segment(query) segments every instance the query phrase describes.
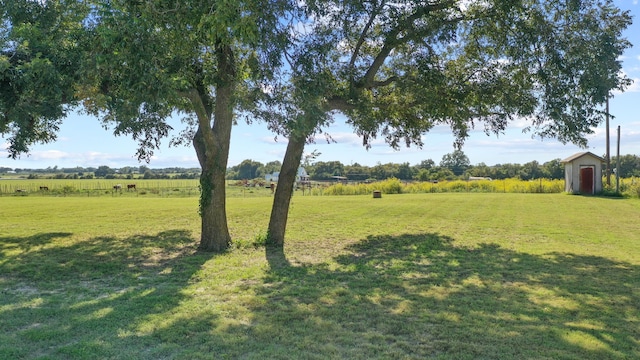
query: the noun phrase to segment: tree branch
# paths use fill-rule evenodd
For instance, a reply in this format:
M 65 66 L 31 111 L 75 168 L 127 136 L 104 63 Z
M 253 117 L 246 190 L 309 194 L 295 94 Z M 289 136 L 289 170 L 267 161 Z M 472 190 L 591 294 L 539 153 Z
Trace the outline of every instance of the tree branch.
M 402 44 L 404 44 L 413 39 L 418 35 L 423 36 L 422 32 L 414 28 L 414 22 L 433 11 L 442 10 L 456 3 L 449 0 L 438 3 L 434 3 L 420 7 L 413 13 L 403 20 L 399 21 L 395 28 L 390 31 L 384 40 L 384 44 L 380 51 L 375 58 L 360 82 L 359 87 L 369 89 L 375 86 L 374 78 L 390 54 L 393 49 Z M 401 38 L 398 36 L 405 31 L 406 35 Z M 453 21 L 459 21 L 463 18 L 458 18 Z
M 210 124 L 211 120 L 210 116 L 206 109 L 205 103 L 202 99 L 201 94 L 194 88 L 184 91 L 177 92 L 179 95 L 186 98 L 191 102 L 192 106 L 197 118 L 198 122 L 198 130 L 201 134 L 205 141 L 213 143 L 214 142 L 212 129 Z
M 327 111 L 337 110 L 340 111 L 346 111 L 355 109 L 357 107 L 354 105 L 349 103 L 347 100 L 343 98 L 338 96 L 334 96 L 334 97 L 327 99 L 324 109 Z
M 392 76 L 387 79 L 383 81 L 373 81 L 370 88 L 381 87 L 387 86 L 394 82 L 398 80 L 398 77 L 396 76 Z
M 378 6 L 374 3 L 371 15 L 361 34 L 355 47 L 351 58 L 349 64 L 349 68 L 353 68 L 361 47 L 365 40 L 366 35 L 368 32 L 373 22 L 378 14 Z

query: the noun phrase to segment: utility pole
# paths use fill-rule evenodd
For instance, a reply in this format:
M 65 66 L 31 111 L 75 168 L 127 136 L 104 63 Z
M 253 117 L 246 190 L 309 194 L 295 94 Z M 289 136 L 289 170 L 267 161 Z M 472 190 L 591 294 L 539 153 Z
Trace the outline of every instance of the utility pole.
M 617 145 L 616 166 L 616 193 L 619 193 L 619 189 L 620 169 L 619 167 L 620 163 L 620 126 L 618 126 L 617 129 Z
M 609 98 L 607 95 L 606 104 L 606 153 L 605 157 L 606 165 L 606 180 L 607 188 L 611 186 L 611 176 L 610 153 L 610 126 L 609 119 L 610 121 L 609 112 Z

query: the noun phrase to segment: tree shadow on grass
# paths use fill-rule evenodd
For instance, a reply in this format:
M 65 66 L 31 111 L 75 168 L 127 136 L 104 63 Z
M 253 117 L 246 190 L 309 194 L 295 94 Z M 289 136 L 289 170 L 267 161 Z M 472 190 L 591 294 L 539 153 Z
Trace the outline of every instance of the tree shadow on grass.
M 183 230 L 171 230 L 152 235 L 137 235 L 124 239 L 100 237 L 48 246 L 43 246 L 72 235 L 62 233 L 40 234 L 25 238 L 0 238 L 0 246 L 4 256 L 0 258 L 0 324 L 0 359 L 39 358 L 82 359 L 91 358 L 159 358 L 158 352 L 166 351 L 161 341 L 142 341 L 137 326 L 144 318 L 159 316 L 174 309 L 186 297 L 181 292 L 204 262 L 212 258 L 212 254 L 203 254 L 196 251 L 190 232 Z M 21 251 L 10 251 L 16 244 L 20 244 Z M 124 355 L 120 350 L 124 348 L 132 350 Z
M 150 236 L 138 235 L 123 239 L 99 237 L 55 247 L 46 245 L 65 234 L 38 235 L 20 240 L 35 245 L 16 255 L 8 252 L 0 260 L 0 358 L 113 359 L 201 358 L 364 359 L 417 359 L 430 358 L 453 359 L 621 359 L 640 358 L 640 300 L 638 266 L 601 257 L 556 253 L 535 256 L 484 243 L 475 248 L 458 247 L 453 239 L 433 233 L 367 237 L 324 263 L 292 266 L 281 251 L 266 254 L 270 268 L 244 262 L 258 259 L 229 254 L 218 257 L 197 252 L 189 231 L 175 230 Z M 12 246 L 18 239 L 0 238 L 0 245 Z
M 27 237 L 14 237 L 0 238 L 0 259 L 4 257 L 4 253 L 13 249 L 18 249 L 22 252 L 28 252 L 33 249 L 50 243 L 56 239 L 69 237 L 73 235 L 72 233 L 60 232 L 54 232 L 52 233 L 42 233 Z
M 263 285 L 255 290 L 264 299 L 253 310 L 256 316 L 253 325 L 242 330 L 252 334 L 253 341 L 262 341 L 271 350 L 258 350 L 252 355 L 278 354 L 283 357 L 328 358 L 424 358 L 429 357 L 459 359 L 497 358 L 580 359 L 587 358 L 610 359 L 640 358 L 640 283 L 638 266 L 601 257 L 556 253 L 537 255 L 516 252 L 493 244 L 483 244 L 476 248 L 457 247 L 451 238 L 436 234 L 409 234 L 398 236 L 374 236 L 347 248 L 347 254 L 336 257 L 336 263 L 296 267 L 273 266 Z

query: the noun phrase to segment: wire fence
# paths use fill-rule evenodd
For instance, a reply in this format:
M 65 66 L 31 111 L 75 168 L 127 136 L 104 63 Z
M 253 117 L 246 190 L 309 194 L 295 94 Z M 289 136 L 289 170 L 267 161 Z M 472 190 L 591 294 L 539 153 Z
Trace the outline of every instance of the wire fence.
M 350 195 L 372 194 L 376 190 L 384 194 L 415 193 L 465 192 L 508 193 L 560 193 L 564 191 L 564 181 L 541 179 L 524 181 L 516 179 L 468 181 L 460 180 L 437 182 L 406 182 L 394 179 L 370 183 L 358 183 L 314 182 L 296 188 L 296 194 L 305 196 Z M 0 180 L 0 196 L 72 196 L 97 197 L 101 196 L 122 197 L 197 197 L 201 194 L 198 180 L 148 180 L 126 183 L 104 180 L 30 180 Z M 273 191 L 270 187 L 254 185 L 248 186 L 240 186 L 234 183 L 229 183 L 226 189 L 227 197 L 250 197 L 273 196 Z M 626 196 L 640 197 L 640 181 L 636 179 L 621 179 L 621 193 Z

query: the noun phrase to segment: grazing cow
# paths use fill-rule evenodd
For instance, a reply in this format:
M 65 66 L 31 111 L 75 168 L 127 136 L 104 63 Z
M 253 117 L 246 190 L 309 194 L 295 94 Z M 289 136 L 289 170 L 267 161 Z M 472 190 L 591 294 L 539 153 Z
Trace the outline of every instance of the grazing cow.
M 134 184 L 128 184 L 127 187 L 128 192 L 131 189 L 138 191 L 136 189 L 136 185 Z
M 118 184 L 113 186 L 113 191 L 121 191 L 122 186 L 120 185 L 122 184 Z
M 42 191 L 47 191 L 50 189 L 46 186 L 41 186 L 38 188 Z

